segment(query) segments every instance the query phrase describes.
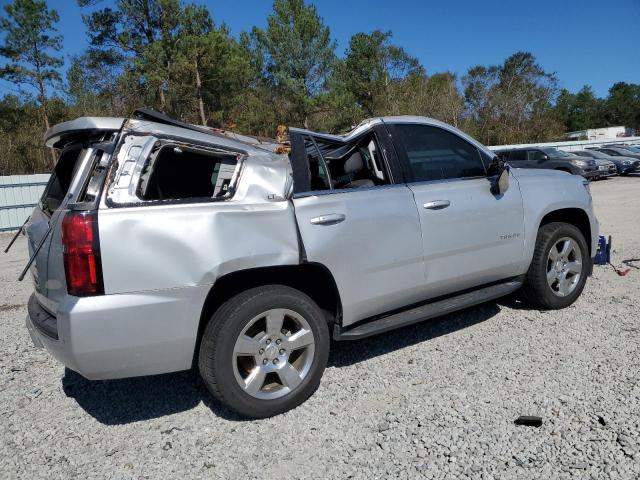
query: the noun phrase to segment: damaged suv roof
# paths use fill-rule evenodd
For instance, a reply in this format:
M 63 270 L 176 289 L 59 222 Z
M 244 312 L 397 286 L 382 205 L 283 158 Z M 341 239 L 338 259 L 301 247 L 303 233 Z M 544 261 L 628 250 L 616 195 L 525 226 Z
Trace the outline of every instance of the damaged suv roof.
M 152 131 L 167 135 L 174 135 L 204 142 L 211 142 L 211 136 L 216 137 L 216 144 L 229 148 L 242 151 L 259 150 L 272 152 L 277 144 L 274 140 L 244 135 L 222 130 L 185 123 L 148 109 L 138 109 L 133 113 L 133 118 L 129 119 L 118 117 L 82 117 L 55 125 L 44 134 L 45 143 L 49 147 L 61 148 L 67 140 L 72 138 L 77 134 L 85 135 L 94 133 L 119 131 L 125 124 L 131 131 L 142 127 L 147 132 Z

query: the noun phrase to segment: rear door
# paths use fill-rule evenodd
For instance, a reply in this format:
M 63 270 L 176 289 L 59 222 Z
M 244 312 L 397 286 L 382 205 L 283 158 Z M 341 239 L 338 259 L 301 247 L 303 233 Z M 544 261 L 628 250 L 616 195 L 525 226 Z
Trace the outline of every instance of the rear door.
M 527 164 L 529 168 L 545 168 L 544 161 L 545 163 L 545 155 L 542 151 L 533 149 L 534 150 L 527 150 Z
M 387 184 L 358 188 L 328 189 L 305 191 L 294 193 L 293 202 L 306 260 L 324 265 L 332 273 L 340 293 L 343 311 L 343 325 L 348 325 L 360 320 L 417 302 L 425 296 L 423 283 L 424 269 L 420 222 L 411 190 L 399 180 L 397 176 Z M 375 169 L 383 168 L 388 176 L 393 153 L 383 144 L 378 143 L 373 149 L 381 154 L 382 160 Z M 304 148 L 304 142 L 292 138 L 293 148 Z M 302 152 L 292 151 L 292 158 Z M 299 157 L 303 159 L 309 158 L 305 153 Z M 292 161 L 296 178 L 295 160 Z M 321 176 L 329 176 L 325 171 Z
M 509 189 L 502 195 L 492 195 L 481 152 L 477 147 L 453 132 L 437 126 L 418 124 L 397 124 L 389 126 L 407 169 L 411 175 L 409 186 L 414 195 L 420 219 L 425 262 L 424 284 L 430 298 L 447 294 L 517 275 L 523 259 L 524 219 L 522 200 L 517 181 L 511 176 Z

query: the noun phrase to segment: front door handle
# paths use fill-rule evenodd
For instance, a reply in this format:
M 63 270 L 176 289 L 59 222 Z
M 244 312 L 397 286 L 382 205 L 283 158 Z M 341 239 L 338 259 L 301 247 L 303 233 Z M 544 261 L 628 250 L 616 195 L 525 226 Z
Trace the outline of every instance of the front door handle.
M 333 225 L 341 222 L 345 220 L 346 216 L 343 214 L 338 214 L 332 213 L 334 214 L 327 214 L 316 217 L 310 219 L 310 223 L 313 225 Z
M 451 202 L 447 200 L 434 200 L 436 201 L 431 201 L 424 204 L 423 207 L 426 209 L 434 210 L 438 210 L 446 208 L 450 206 Z

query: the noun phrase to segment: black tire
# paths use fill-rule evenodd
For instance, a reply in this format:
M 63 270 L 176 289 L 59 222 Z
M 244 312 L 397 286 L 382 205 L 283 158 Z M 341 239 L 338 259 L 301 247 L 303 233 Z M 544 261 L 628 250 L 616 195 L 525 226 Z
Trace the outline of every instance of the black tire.
M 538 231 L 533 258 L 525 278 L 524 284 L 519 293 L 520 297 L 531 306 L 542 309 L 561 309 L 573 304 L 580 295 L 584 287 L 591 260 L 586 240 L 580 230 L 571 224 L 555 222 L 542 226 Z M 582 258 L 582 271 L 574 290 L 569 294 L 562 297 L 555 294 L 547 281 L 547 264 L 550 250 L 563 236 L 573 239 L 579 246 Z
M 208 389 L 216 399 L 243 416 L 253 418 L 264 418 L 280 414 L 296 407 L 309 398 L 318 387 L 328 359 L 330 340 L 327 322 L 321 311 L 312 299 L 300 291 L 281 285 L 268 285 L 250 289 L 235 296 L 226 302 L 215 312 L 205 328 L 200 347 L 198 364 L 201 376 Z M 314 346 L 310 369 L 300 384 L 282 397 L 273 399 L 259 399 L 245 392 L 236 379 L 234 372 L 234 346 L 239 336 L 253 318 L 272 309 L 288 309 L 302 316 L 307 322 L 313 334 Z

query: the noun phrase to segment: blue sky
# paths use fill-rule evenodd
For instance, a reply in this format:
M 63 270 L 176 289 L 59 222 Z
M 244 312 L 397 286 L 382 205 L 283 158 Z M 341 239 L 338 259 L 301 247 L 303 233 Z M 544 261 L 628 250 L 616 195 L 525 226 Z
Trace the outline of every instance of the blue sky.
M 394 33 L 393 41 L 418 58 L 429 73 L 447 70 L 462 74 L 472 65 L 500 63 L 509 55 L 519 50 L 531 51 L 545 70 L 557 73 L 561 86 L 575 92 L 586 84 L 591 85 L 598 96 L 605 96 L 609 87 L 616 81 L 640 83 L 640 0 L 477 0 L 444 1 L 440 0 L 398 0 L 379 2 L 363 0 L 306 0 L 314 3 L 338 44 L 338 53 L 342 56 L 351 35 L 359 31 L 390 30 Z M 264 26 L 271 7 L 271 0 L 195 0 L 207 5 L 215 21 L 227 23 L 234 35 L 255 25 Z M 86 36 L 76 0 L 48 0 L 49 5 L 59 11 L 60 19 L 59 32 L 64 35 L 64 56 L 81 53 L 86 46 Z M 0 85 L 0 92 L 5 92 L 12 87 L 3 81 Z M 8 0 L 0 0 L 0 5 L 7 4 Z

